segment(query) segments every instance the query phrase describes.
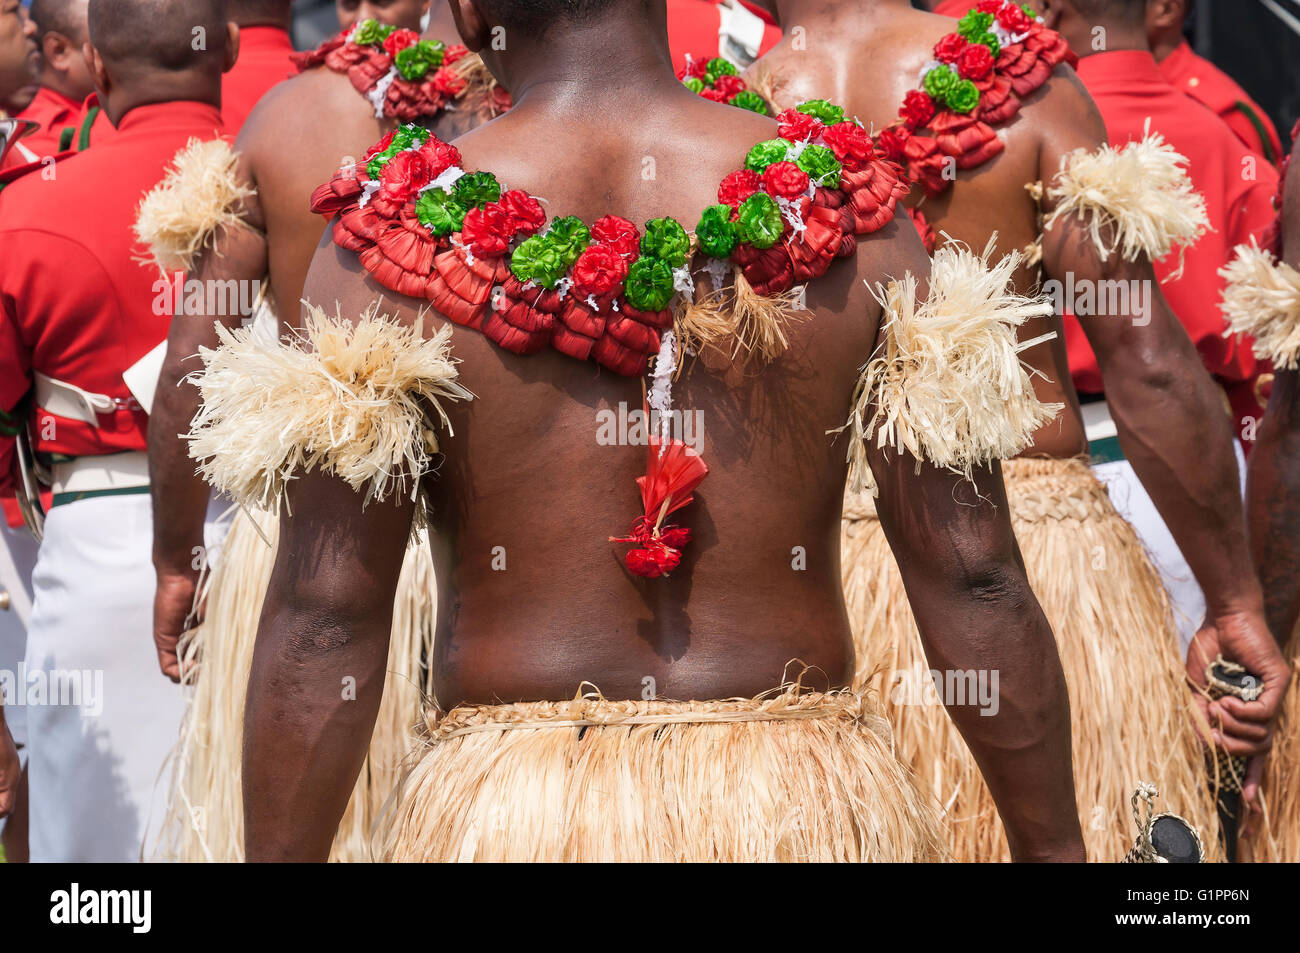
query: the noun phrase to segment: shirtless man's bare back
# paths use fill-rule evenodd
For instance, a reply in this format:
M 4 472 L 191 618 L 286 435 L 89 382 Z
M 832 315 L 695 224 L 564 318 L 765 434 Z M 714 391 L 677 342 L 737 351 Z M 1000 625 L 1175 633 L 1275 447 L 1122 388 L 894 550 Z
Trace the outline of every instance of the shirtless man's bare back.
M 1072 215 L 1057 219 L 1041 243 L 1041 264 L 1025 263 L 1016 276 L 1017 287 L 1029 293 L 1045 278 L 1098 286 L 1107 281 L 1141 282 L 1152 291 L 1149 309 L 1082 321 L 1106 377 L 1107 392 L 1123 451 L 1163 513 L 1207 594 L 1211 609 L 1202 635 L 1228 655 L 1239 654 L 1269 673 L 1270 694 L 1237 731 L 1236 711 L 1223 722 L 1225 745 L 1241 754 L 1257 754 L 1268 745 L 1264 727 L 1273 719 L 1286 677 L 1279 658 L 1266 650 L 1259 584 L 1246 561 L 1245 534 L 1228 424 L 1221 411 L 1221 400 L 1182 328 L 1157 291 L 1149 258 L 1103 257 L 1090 239 L 1088 220 Z M 1106 538 L 1094 538 L 1074 524 L 1062 540 L 1082 562 L 1069 568 L 1044 544 L 1031 544 L 1027 536 L 1065 525 L 1036 513 L 1017 515 L 1017 532 L 1027 550 L 1044 554 L 1030 572 L 1058 635 L 1079 722 L 1115 725 L 1131 719 L 1130 700 L 1160 682 L 1162 730 L 1149 723 L 1123 749 L 1137 760 L 1122 775 L 1142 770 L 1144 745 L 1159 734 L 1149 756 L 1163 762 L 1172 747 L 1186 750 L 1178 779 L 1164 778 L 1165 795 L 1204 802 L 1198 756 L 1180 712 L 1184 704 L 1175 645 L 1164 638 L 1119 650 L 1129 628 L 1166 633 L 1160 585 L 1132 535 L 1087 470 L 1067 460 L 1087 452 L 1087 443 L 1060 336 L 1051 345 L 1031 348 L 1022 356 L 1040 372 L 1034 382 L 1042 399 L 1065 402 L 1065 411 L 1040 431 L 1024 456 L 1056 458 L 1060 465 L 1025 463 L 1006 469 L 1015 513 L 1019 497 L 1051 500 L 1069 491 L 1110 513 Z M 936 59 L 936 43 L 955 29 L 957 21 L 915 10 L 904 0 L 879 0 L 870 4 L 780 0 L 777 5 L 787 37 L 746 74 L 776 88 L 777 109 L 812 96 L 832 98 L 879 132 L 895 124 L 905 98 Z M 1064 162 L 1076 150 L 1095 151 L 1106 142 L 1105 128 L 1071 69 L 1061 64 L 1046 82 L 1026 94 L 1015 117 L 995 127 L 1002 152 L 964 172 L 954 162 L 933 172 L 953 185 L 926 197 L 918 186 L 911 197 L 934 231 L 981 248 L 995 232 L 1002 250 L 1039 246 L 1040 207 L 1026 186 L 1046 183 L 1042 214 L 1055 208 L 1050 189 Z M 1114 775 L 1111 755 L 1082 755 L 1096 770 L 1076 767 L 1084 816 L 1106 818 L 1093 851 L 1121 857 L 1131 836 L 1124 783 L 1103 785 L 1099 774 Z M 1084 598 L 1077 587 L 1098 578 L 1088 554 L 1099 546 L 1110 554 L 1130 552 L 1132 562 L 1102 578 L 1109 585 L 1145 587 L 1153 599 L 1146 623 L 1120 604 L 1116 588 L 1085 600 L 1099 615 L 1066 608 Z M 877 572 L 879 529 L 860 534 L 851 522 L 846 586 L 867 599 L 856 616 L 873 618 L 871 584 L 852 577 L 854 562 L 867 579 Z M 1115 691 L 1119 704 L 1105 713 L 1090 709 L 1101 692 L 1078 680 L 1098 666 L 1086 660 L 1100 641 L 1113 643 L 1116 669 L 1102 678 L 1109 693 L 1125 668 L 1135 677 L 1134 691 Z M 862 660 L 879 656 L 886 642 L 904 638 L 911 622 L 899 618 L 900 632 L 860 632 L 877 651 L 862 653 Z M 1076 726 L 1076 748 L 1082 752 L 1111 736 L 1111 730 Z M 1021 326 L 1022 340 L 1061 328 L 1059 315 Z M 985 854 L 999 848 L 984 839 L 987 823 L 971 820 L 972 851 Z M 1133 657 L 1161 658 L 1161 676 L 1137 675 Z M 954 763 L 945 785 L 970 789 L 970 773 Z M 953 812 L 974 818 L 992 813 L 987 800 L 981 810 Z M 1207 801 L 1197 818 L 1209 827 L 1214 818 Z M 959 763 L 965 759 L 959 747 L 941 743 Z M 913 757 L 928 762 L 932 743 Z
M 886 225 L 807 288 L 808 319 L 789 328 L 789 349 L 772 364 L 718 377 L 697 364 L 673 383 L 674 405 L 699 409 L 704 423 L 700 449 L 712 470 L 685 512 L 695 537 L 670 575 L 648 580 L 629 573 L 609 536 L 626 531 L 645 448 L 600 445 L 598 411 L 642 404 L 642 383 L 547 350 L 525 357 L 506 352 L 472 329 L 455 328 L 450 354 L 473 401 L 442 402 L 450 425 L 439 437 L 440 463 L 422 482 L 430 507 L 441 611 L 432 674 L 439 709 L 507 722 L 525 709 L 469 707 L 570 700 L 585 682 L 643 713 L 664 698 L 697 700 L 703 708 L 777 689 L 807 665 L 803 686 L 822 691 L 848 685 L 855 665 L 837 565 L 840 507 L 846 473 L 844 436 L 833 442 L 862 367 L 876 346 L 882 311 L 863 282 L 929 271 L 922 246 L 906 222 Z M 754 143 L 774 138 L 771 120 L 694 98 L 674 80 L 661 13 L 629 0 L 589 3 L 582 18 L 565 17 L 559 5 L 462 0 L 454 5 L 463 35 L 516 95 L 508 115 L 457 140 L 465 170 L 490 169 L 501 182 L 543 198 L 550 216 L 575 215 L 590 223 L 610 211 L 642 223 L 665 215 L 693 224 Z M 249 859 L 323 859 L 364 753 L 382 684 L 394 589 L 415 506 L 408 494 L 371 504 L 336 477 L 313 470 L 287 485 L 279 555 L 264 610 L 249 688 L 245 742 L 246 839 Z M 1049 632 L 1031 594 L 1002 508 L 958 506 L 953 499 L 1004 498 L 997 474 L 978 474 L 974 488 L 947 471 L 873 449 L 871 466 L 881 490 L 881 510 L 932 654 L 954 667 L 999 669 L 1004 718 L 955 712 L 997 798 L 1018 859 L 1078 859 L 1081 854 L 1069 769 L 1067 713 Z M 366 274 L 356 255 L 325 240 L 308 275 L 304 297 L 355 322 L 374 304 L 429 333 L 445 324 L 424 302 L 393 293 Z M 896 838 L 871 835 L 851 849 L 855 857 L 924 856 L 929 849 L 915 826 L 928 811 L 886 763 L 852 772 L 865 811 L 889 813 Z M 526 831 L 408 853 L 412 856 L 536 857 L 556 835 L 549 825 L 534 843 Z M 715 850 L 705 835 L 676 844 L 601 842 L 619 860 Z M 760 779 L 728 770 L 727 784 L 742 784 L 725 809 L 733 821 Z M 563 745 L 604 743 L 614 730 L 568 728 Z M 723 729 L 691 723 L 653 733 L 661 743 L 711 732 Z M 636 785 L 637 800 L 666 796 L 698 813 L 705 801 Z M 463 783 L 474 771 L 452 770 L 435 774 L 430 791 Z M 358 702 L 339 703 L 338 680 L 344 672 L 358 679 Z M 509 810 L 551 807 L 508 786 Z M 686 745 L 693 772 L 708 771 L 714 759 Z M 508 53 L 486 49 L 496 27 L 506 29 Z M 616 42 L 624 52 L 611 75 L 606 52 Z M 846 802 L 832 794 L 820 808 L 842 811 Z M 697 721 L 670 704 L 669 721 Z M 614 763 L 651 768 L 627 753 Z

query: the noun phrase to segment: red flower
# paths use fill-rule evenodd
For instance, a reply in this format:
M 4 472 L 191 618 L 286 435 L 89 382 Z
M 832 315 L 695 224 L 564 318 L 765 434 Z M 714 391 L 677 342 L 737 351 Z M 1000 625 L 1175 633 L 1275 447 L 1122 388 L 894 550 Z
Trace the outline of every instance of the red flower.
M 996 12 L 997 21 L 1009 32 L 1016 34 L 1028 31 L 1032 26 L 1034 22 L 1020 7 L 1014 4 L 1009 4 Z
M 669 547 L 658 541 L 651 541 L 642 549 L 632 549 L 625 555 L 625 563 L 630 571 L 637 575 L 649 578 L 657 578 L 675 569 L 680 563 L 681 556 L 677 549 Z
M 394 59 L 399 51 L 415 45 L 419 42 L 419 34 L 409 29 L 399 29 L 393 31 L 382 43 L 383 49 Z
M 477 257 L 496 257 L 504 254 L 514 233 L 514 221 L 512 215 L 496 202 L 485 205 L 482 209 L 477 208 L 471 209 L 465 216 L 460 239 Z
M 380 194 L 383 198 L 398 205 L 402 205 L 416 194 L 420 188 L 431 180 L 429 162 L 417 152 L 399 152 L 382 169 Z
M 659 539 L 664 545 L 679 550 L 690 542 L 692 534 L 689 527 L 665 526 L 661 531 Z
M 902 125 L 897 125 L 886 129 L 877 134 L 876 142 L 882 153 L 891 160 L 900 161 L 903 157 L 907 142 L 911 134 L 907 127 Z
M 452 44 L 445 49 L 442 65 L 448 66 L 456 62 L 469 54 L 468 48 L 461 44 Z
M 590 227 L 593 242 L 612 247 L 620 256 L 629 257 L 637 253 L 641 236 L 634 223 L 622 217 L 610 214 L 599 219 Z
M 758 173 L 751 170 L 740 170 L 727 175 L 720 184 L 718 192 L 718 202 L 737 208 L 747 198 L 755 192 L 759 190 L 762 180 Z
M 513 218 L 513 231 L 527 235 L 537 232 L 546 221 L 546 214 L 535 198 L 520 190 L 511 190 L 502 194 L 498 204 Z
M 430 169 L 430 180 L 435 178 L 447 169 L 453 166 L 461 166 L 462 158 L 457 148 L 439 139 L 435 136 L 431 136 L 418 151 L 428 164 Z
M 910 90 L 906 95 L 901 112 L 901 115 L 909 129 L 913 130 L 925 127 L 936 113 L 936 105 L 931 97 L 922 90 Z
M 746 89 L 747 87 L 744 81 L 739 76 L 727 75 L 723 75 L 718 77 L 713 86 L 714 89 L 724 94 L 728 100 L 738 93 Z
M 434 87 L 440 94 L 450 97 L 458 96 L 466 88 L 467 82 L 457 71 L 443 65 L 433 74 L 432 83 Z
M 628 262 L 612 245 L 592 244 L 583 251 L 575 262 L 571 272 L 575 290 L 584 298 L 589 295 L 601 296 L 615 290 L 626 277 L 628 269 Z
M 784 161 L 771 164 L 761 176 L 766 190 L 771 195 L 791 199 L 804 193 L 809 183 L 809 176 L 793 162 Z
M 707 60 L 703 58 L 696 58 L 688 55 L 686 63 L 677 71 L 677 78 L 682 81 L 687 77 L 695 77 L 703 80 L 707 72 Z
M 873 144 L 865 129 L 854 122 L 844 121 L 828 127 L 823 135 L 826 145 L 830 147 L 845 168 L 851 171 L 857 171 L 865 167 L 873 156 Z
M 814 140 L 820 137 L 825 128 L 823 123 L 815 117 L 792 108 L 786 110 L 778 115 L 777 119 L 779 123 L 779 135 L 791 142 Z
M 384 151 L 391 145 L 396 133 L 396 128 L 386 135 L 366 152 L 363 161 L 367 162 L 376 155 Z
M 962 77 L 976 81 L 982 80 L 989 76 L 994 67 L 994 58 L 990 49 L 982 44 L 971 44 L 960 55 L 957 62 L 958 71 Z
M 712 101 L 725 104 L 730 97 L 716 89 L 710 88 L 706 88 L 701 91 L 699 95 Z
M 969 45 L 967 40 L 958 33 L 951 33 L 941 39 L 934 48 L 934 55 L 940 62 L 950 64 L 955 62 L 965 48 Z

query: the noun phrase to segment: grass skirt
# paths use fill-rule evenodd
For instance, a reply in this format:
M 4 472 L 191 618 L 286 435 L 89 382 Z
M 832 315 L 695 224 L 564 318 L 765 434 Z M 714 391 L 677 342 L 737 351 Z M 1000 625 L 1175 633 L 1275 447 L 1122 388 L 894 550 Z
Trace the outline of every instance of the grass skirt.
M 1185 681 L 1169 604 L 1157 573 L 1133 530 L 1115 510 L 1105 489 L 1082 460 L 1023 459 L 1002 464 L 1013 524 L 1032 586 L 1055 632 L 1070 695 L 1076 796 L 1089 860 L 1118 862 L 1133 845 L 1134 829 L 1128 801 L 1140 781 L 1155 782 L 1164 804 L 1185 817 L 1201 831 L 1210 860 L 1219 859 L 1216 812 L 1207 785 L 1205 762 L 1191 723 L 1192 700 Z M 1009 854 L 1000 819 L 974 760 L 935 694 L 928 704 L 916 704 L 915 685 L 932 684 L 919 637 L 896 564 L 869 497 L 846 499 L 842 555 L 843 579 L 858 655 L 856 683 L 876 688 L 895 732 L 899 753 L 944 806 L 948 842 L 956 861 L 1007 861 Z
M 801 694 L 791 688 L 771 697 L 706 702 L 608 701 L 594 694 L 567 701 L 458 708 L 428 715 L 425 740 L 395 802 L 382 854 L 393 861 L 619 861 L 624 862 L 927 861 L 944 859 L 937 806 L 922 794 L 892 753 L 888 726 L 868 695 L 852 692 Z

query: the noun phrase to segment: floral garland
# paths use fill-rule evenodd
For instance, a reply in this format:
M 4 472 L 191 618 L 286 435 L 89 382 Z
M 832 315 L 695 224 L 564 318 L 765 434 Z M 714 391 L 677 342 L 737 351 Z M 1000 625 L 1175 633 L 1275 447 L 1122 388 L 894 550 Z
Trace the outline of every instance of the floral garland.
M 912 182 L 919 184 L 928 196 L 937 196 L 952 186 L 953 178 L 946 173 L 953 159 L 958 169 L 967 170 L 987 162 L 1006 149 L 993 127 L 1007 122 L 1017 114 L 1024 98 L 1044 84 L 1060 62 L 1078 62 L 1062 36 L 1045 27 L 1032 8 L 1006 0 L 983 0 L 959 21 L 957 31 L 942 38 L 934 48 L 934 58 L 924 66 L 918 87 L 906 93 L 898 122 L 878 134 L 877 145 L 885 155 L 905 166 Z
M 650 404 L 662 414 L 671 407 L 671 376 L 677 365 L 679 333 L 694 300 L 693 257 L 698 250 L 717 290 L 728 267 L 753 295 L 773 297 L 825 273 L 834 258 L 853 255 L 857 237 L 887 225 L 908 187 L 898 166 L 880 157 L 865 129 L 827 101 L 812 101 L 780 114 L 777 138 L 758 143 L 718 188 L 718 203 L 705 208 L 692 236 L 672 217 L 653 218 L 640 229 L 626 218 L 608 213 L 590 224 L 572 215 L 548 219 L 536 197 L 506 187 L 489 171 L 465 172 L 459 150 L 416 125 L 399 127 L 312 194 L 312 211 L 333 216 L 332 240 L 358 254 L 362 266 L 384 287 L 430 303 L 449 321 L 479 331 L 506 350 L 523 355 L 552 349 L 630 377 L 644 374 L 655 357 Z M 708 470 L 696 451 L 663 434 L 651 438 L 650 465 L 640 484 L 644 511 L 628 536 L 610 539 L 637 545 L 624 559 L 631 572 L 652 578 L 674 569 L 691 531 L 663 521 L 686 503 Z
M 293 54 L 292 60 L 300 72 L 322 65 L 336 72 L 346 73 L 354 86 L 374 107 L 376 117 L 408 122 L 436 115 L 451 102 L 464 96 L 470 85 L 464 70 L 454 65 L 470 56 L 467 48 L 459 44 L 449 46 L 439 41 L 424 40 L 415 31 L 382 24 L 375 20 L 363 20 L 311 51 Z M 491 90 L 492 108 L 503 112 L 511 104 L 508 94 L 498 86 Z
M 694 58 L 687 53 L 685 65 L 677 71 L 677 76 L 689 90 L 710 100 L 743 108 L 764 115 L 770 115 L 769 107 L 761 95 L 748 87 L 744 80 L 739 76 L 737 67 L 729 61 L 721 57 L 716 57 L 706 61 Z

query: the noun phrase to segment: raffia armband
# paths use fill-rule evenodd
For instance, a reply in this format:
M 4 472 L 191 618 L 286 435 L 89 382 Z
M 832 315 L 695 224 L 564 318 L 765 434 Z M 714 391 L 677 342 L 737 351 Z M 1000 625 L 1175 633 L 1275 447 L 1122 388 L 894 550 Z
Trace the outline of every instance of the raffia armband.
M 195 138 L 177 153 L 165 178 L 142 198 L 134 226 L 136 239 L 150 250 L 150 259 L 163 274 L 191 270 L 199 253 L 210 246 L 220 228 L 248 227 L 242 218 L 241 205 L 255 192 L 240 183 L 237 172 L 238 157 L 225 140 L 201 141 Z
M 1093 153 L 1080 149 L 1063 158 L 1060 170 L 1045 194 L 1057 204 L 1042 226 L 1047 230 L 1064 217 L 1076 214 L 1089 223 L 1091 238 L 1104 261 L 1117 251 L 1125 261 L 1134 261 L 1143 254 L 1154 262 L 1166 256 L 1175 247 L 1192 245 L 1210 228 L 1204 197 L 1195 190 L 1185 167 L 1187 160 L 1155 133 L 1151 133 L 1148 125 L 1146 137 L 1117 149 L 1105 145 Z M 1105 232 L 1113 229 L 1109 243 Z M 1181 275 L 1182 264 L 1172 277 Z
M 380 313 L 376 302 L 354 324 L 313 306 L 298 337 L 271 344 L 247 329 L 230 330 L 218 325 L 220 347 L 199 349 L 205 367 L 189 377 L 201 392 L 202 404 L 186 437 L 203 478 L 241 504 L 273 510 L 294 475 L 316 469 L 335 474 L 369 502 L 409 491 L 413 498 L 438 449 L 435 422 L 452 432 L 442 401 L 471 400 L 474 395 L 458 382 L 457 362 L 450 357 L 450 325 L 425 339 L 421 322 L 408 326 Z
M 884 309 L 883 340 L 861 374 L 846 428 L 849 432 L 850 490 L 876 490 L 867 461 L 867 441 L 908 453 L 917 458 L 971 477 L 973 466 L 1016 455 L 1064 405 L 1040 403 L 1033 388 L 1029 369 L 1018 356 L 1022 351 L 1053 338 L 1054 332 L 1020 343 L 1015 330 L 1028 319 L 1053 313 L 1049 300 L 1016 295 L 1009 282 L 1022 257 L 1015 252 L 990 265 L 992 241 L 981 257 L 955 242 L 944 246 L 933 257 L 929 297 L 918 305 L 914 275 L 872 290 Z
M 1222 299 L 1222 310 L 1229 326 L 1224 336 L 1234 333 L 1254 338 L 1254 354 L 1259 358 L 1270 361 L 1280 370 L 1294 370 L 1300 367 L 1300 272 L 1284 262 L 1276 261 L 1270 253 L 1252 244 L 1237 246 L 1235 258 L 1218 273 L 1228 281 Z

